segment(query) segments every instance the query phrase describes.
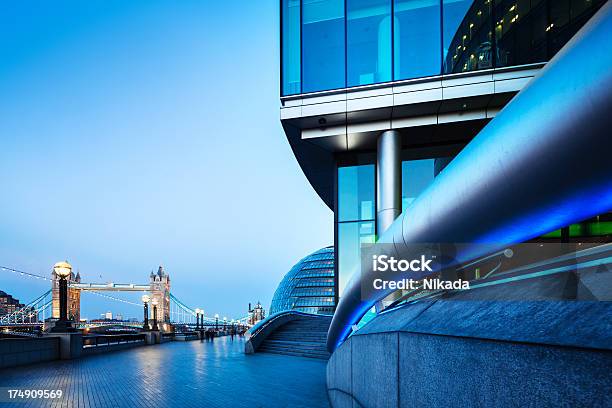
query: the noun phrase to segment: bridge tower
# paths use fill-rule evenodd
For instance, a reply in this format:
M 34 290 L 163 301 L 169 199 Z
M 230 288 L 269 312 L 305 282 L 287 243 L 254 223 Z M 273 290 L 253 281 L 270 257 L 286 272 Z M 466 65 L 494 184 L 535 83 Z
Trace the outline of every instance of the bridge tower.
M 265 318 L 265 311 L 263 307 L 259 301 L 258 301 L 254 308 L 251 308 L 251 304 L 249 302 L 249 313 L 248 324 L 253 325 L 262 320 Z
M 164 271 L 163 266 L 159 266 L 157 273 L 151 272 L 150 277 L 150 286 L 151 300 L 155 299 L 158 302 L 157 311 L 158 322 L 170 322 L 170 276 Z M 153 308 L 149 307 L 150 318 L 153 318 Z
M 75 275 L 72 271 L 68 278 L 68 318 L 76 322 L 80 322 L 80 298 L 81 290 L 69 286 L 73 283 L 81 283 L 80 272 Z M 53 269 L 51 274 L 52 278 L 52 317 L 58 319 L 60 314 L 59 307 L 60 307 L 59 296 L 59 278 Z

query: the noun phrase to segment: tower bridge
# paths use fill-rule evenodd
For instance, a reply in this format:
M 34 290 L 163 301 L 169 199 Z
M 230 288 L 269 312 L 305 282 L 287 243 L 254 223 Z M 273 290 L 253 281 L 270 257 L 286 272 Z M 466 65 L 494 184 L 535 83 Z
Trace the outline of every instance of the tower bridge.
M 143 327 L 144 322 L 96 321 L 81 321 L 81 293 L 86 292 L 105 297 L 111 301 L 126 303 L 142 308 L 143 304 L 113 297 L 109 292 L 140 292 L 147 295 L 149 303 L 156 306 L 146 308 L 146 319 L 158 322 L 162 331 L 170 330 L 171 326 L 189 330 L 195 327 L 208 327 L 217 330 L 222 329 L 231 324 L 245 326 L 249 324 L 249 316 L 229 320 L 225 317 L 221 317 L 217 314 L 213 317 L 204 316 L 204 311 L 188 306 L 171 293 L 171 280 L 169 275 L 162 266 L 158 266 L 157 272 L 151 271 L 148 283 L 83 282 L 80 272 L 75 273 L 71 271 L 66 278 L 67 284 L 67 318 L 73 322 L 75 327 L 83 329 L 105 326 Z M 25 279 L 32 278 L 50 281 L 51 288 L 28 303 L 11 313 L 0 317 L 0 326 L 6 330 L 14 328 L 25 329 L 39 327 L 47 328 L 48 324 L 60 318 L 60 278 L 53 269 L 50 277 L 38 275 L 7 267 L 0 267 L 1 271 L 17 273 Z
M 157 303 L 158 319 L 163 322 L 170 322 L 170 278 L 162 266 L 158 266 L 157 273 L 151 272 L 149 276 L 149 282 L 144 284 L 126 283 L 116 283 L 112 282 L 104 283 L 85 283 L 81 281 L 80 272 L 75 275 L 72 271 L 68 278 L 68 315 L 77 323 L 80 319 L 80 299 L 81 291 L 110 292 L 148 292 L 152 302 Z M 53 270 L 52 275 L 52 299 L 53 309 L 52 318 L 59 318 L 59 278 Z M 151 309 L 149 318 L 153 318 Z

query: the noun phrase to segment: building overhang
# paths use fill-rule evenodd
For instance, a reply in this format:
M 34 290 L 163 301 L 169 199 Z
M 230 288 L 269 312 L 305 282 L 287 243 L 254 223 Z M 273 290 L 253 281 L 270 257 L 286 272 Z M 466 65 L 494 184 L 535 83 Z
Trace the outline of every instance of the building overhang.
M 329 207 L 333 209 L 333 189 L 335 162 L 334 155 L 354 151 L 370 151 L 375 149 L 377 136 L 383 131 L 391 129 L 399 130 L 402 136 L 402 143 L 405 148 L 415 147 L 465 144 L 485 125 L 522 89 L 526 86 L 545 64 L 540 63 L 529 65 L 453 74 L 360 87 L 292 96 L 281 98 L 280 117 L 287 137 L 295 155 L 306 176 L 319 195 Z

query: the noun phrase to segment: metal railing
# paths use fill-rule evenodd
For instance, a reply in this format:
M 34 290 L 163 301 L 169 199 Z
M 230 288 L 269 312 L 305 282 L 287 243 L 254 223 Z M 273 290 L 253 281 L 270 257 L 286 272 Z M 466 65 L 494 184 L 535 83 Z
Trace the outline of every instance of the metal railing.
M 85 336 L 83 338 L 83 348 L 85 348 L 123 344 L 145 342 L 145 334 L 118 334 L 116 335 L 107 335 Z

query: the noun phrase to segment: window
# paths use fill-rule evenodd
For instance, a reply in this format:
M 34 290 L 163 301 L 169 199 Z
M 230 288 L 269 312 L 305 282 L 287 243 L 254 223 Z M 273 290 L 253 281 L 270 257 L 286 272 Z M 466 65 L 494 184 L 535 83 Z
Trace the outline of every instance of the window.
M 553 57 L 597 10 L 605 2 L 601 0 L 553 0 L 541 1 L 519 0 L 495 0 L 494 14 L 495 20 L 496 67 L 511 66 L 546 61 Z
M 353 273 L 359 270 L 361 245 L 375 243 L 375 168 L 373 164 L 346 167 L 339 167 L 338 172 L 338 234 L 337 238 L 338 252 L 338 280 L 339 284 L 338 293 L 340 297 L 346 285 Z
M 303 93 L 342 88 L 346 86 L 345 75 L 345 35 L 344 0 L 303 0 L 302 31 L 302 55 Z
M 426 159 L 422 160 L 418 160 L 402 161 L 402 212 L 417 198 L 419 194 L 427 188 L 434 178 L 434 163 L 435 159 Z
M 443 0 L 443 45 L 444 73 L 456 73 L 489 68 L 493 68 L 493 42 L 491 10 L 493 0 Z
M 440 74 L 441 68 L 441 26 L 440 0 L 394 0 L 394 80 L 400 80 L 430 76 Z
M 301 18 L 300 9 L 300 0 L 282 0 L 281 10 L 282 32 L 282 93 L 284 95 L 291 95 L 301 93 L 301 76 L 300 23 Z
M 375 165 L 359 165 L 361 166 L 341 167 L 338 170 L 338 222 L 365 220 L 374 220 L 375 216 Z
M 392 76 L 391 55 L 391 2 L 387 0 L 347 0 L 347 86 L 353 86 L 364 85 L 390 81 Z
M 355 273 L 360 273 L 361 259 L 361 244 L 371 244 L 375 242 L 375 225 L 374 221 L 367 221 L 365 222 L 347 222 L 338 224 L 338 282 L 339 286 L 338 291 L 339 296 L 341 296 L 347 284 Z

